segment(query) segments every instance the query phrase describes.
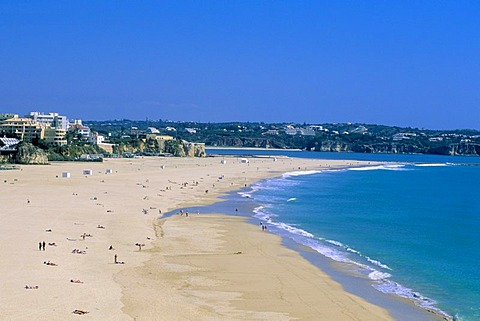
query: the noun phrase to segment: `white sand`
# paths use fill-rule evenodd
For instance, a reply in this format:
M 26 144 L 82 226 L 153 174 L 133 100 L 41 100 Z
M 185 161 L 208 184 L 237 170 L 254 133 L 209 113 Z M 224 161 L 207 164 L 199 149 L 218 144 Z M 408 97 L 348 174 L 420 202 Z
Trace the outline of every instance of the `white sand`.
M 46 166 L 22 166 L 20 171 L 0 171 L 0 256 L 3 262 L 0 266 L 0 320 L 209 320 L 216 319 L 229 320 L 266 319 L 389 320 L 388 313 L 345 291 L 335 282 L 296 253 L 280 245 L 278 237 L 265 233 L 235 217 L 207 216 L 174 217 L 158 221 L 159 213 L 190 205 L 211 203 L 223 192 L 241 187 L 263 178 L 277 176 L 289 171 L 353 165 L 354 161 L 324 161 L 280 158 L 276 163 L 271 159 L 251 159 L 249 164 L 242 164 L 236 159 L 227 159 L 227 164 L 221 164 L 218 158 L 195 159 L 177 158 L 109 159 L 102 163 L 56 163 Z M 93 169 L 93 175 L 86 177 L 81 174 L 84 169 Z M 47 242 L 46 251 L 39 251 L 38 242 Z M 61 178 L 61 172 L 71 172 L 71 179 Z M 114 264 L 114 254 L 126 264 Z M 84 315 L 73 315 L 74 310 L 87 311 Z M 24 289 L 25 285 L 38 286 L 38 289 Z M 77 248 L 87 254 L 70 253 Z M 53 266 L 43 264 L 48 260 L 59 265 Z M 113 169 L 113 174 L 104 174 L 107 168 Z M 140 252 L 136 243 L 145 244 Z M 83 232 L 92 235 L 82 239 Z M 84 283 L 71 283 L 72 278 Z M 53 241 L 58 246 L 49 246 Z

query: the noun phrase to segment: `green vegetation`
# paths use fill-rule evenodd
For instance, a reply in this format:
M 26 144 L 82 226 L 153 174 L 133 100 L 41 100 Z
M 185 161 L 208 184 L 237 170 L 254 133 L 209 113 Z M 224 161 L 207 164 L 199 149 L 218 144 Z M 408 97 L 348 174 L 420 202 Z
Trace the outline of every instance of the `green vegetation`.
M 80 156 L 85 154 L 92 155 L 96 155 L 105 154 L 105 151 L 100 148 L 96 145 L 92 145 L 84 141 L 81 135 L 77 135 L 72 132 L 68 132 L 66 137 L 67 139 L 67 145 L 59 146 L 49 143 L 42 139 L 39 139 L 32 141 L 32 144 L 46 152 L 49 161 L 74 161 L 81 160 Z M 101 158 L 96 158 L 95 161 L 101 161 Z
M 192 142 L 203 142 L 208 146 L 235 147 L 252 147 L 298 149 L 317 151 L 341 151 L 367 153 L 415 153 L 457 155 L 480 155 L 480 131 L 467 129 L 463 130 L 435 130 L 366 124 L 341 123 L 337 124 L 294 124 L 278 123 L 274 124 L 233 122 L 223 123 L 174 122 L 161 120 L 155 121 L 113 120 L 109 121 L 94 121 L 84 122 L 94 130 L 109 138 L 109 142 L 121 145 L 135 146 L 139 141 L 149 131 L 149 127 L 157 129 L 161 135 L 167 135 L 180 139 Z M 165 146 L 169 153 L 179 155 L 178 140 L 175 140 Z

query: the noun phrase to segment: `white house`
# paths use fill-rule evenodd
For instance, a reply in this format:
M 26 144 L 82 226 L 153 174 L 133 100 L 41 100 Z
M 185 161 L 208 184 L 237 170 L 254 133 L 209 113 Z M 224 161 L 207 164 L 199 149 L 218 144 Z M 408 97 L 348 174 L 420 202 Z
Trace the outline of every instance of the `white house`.
M 148 127 L 146 132 L 149 133 L 154 134 L 158 134 L 161 132 L 156 128 L 152 127 Z
M 91 144 L 95 144 L 96 145 L 104 143 L 105 139 L 106 138 L 102 135 L 96 134 L 92 135 L 91 135 L 89 140 Z

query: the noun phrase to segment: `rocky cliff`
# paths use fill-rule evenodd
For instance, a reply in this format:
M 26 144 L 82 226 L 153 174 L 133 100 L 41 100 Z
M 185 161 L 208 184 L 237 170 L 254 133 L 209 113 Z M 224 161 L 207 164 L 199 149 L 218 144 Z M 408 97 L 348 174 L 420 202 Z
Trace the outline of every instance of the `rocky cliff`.
M 21 143 L 18 147 L 17 153 L 14 158 L 14 162 L 20 164 L 48 164 L 48 160 L 47 155 L 43 150 L 29 143 Z
M 365 143 L 354 141 L 337 140 L 333 139 L 317 140 L 313 140 L 306 142 L 302 148 L 308 150 L 326 152 L 346 152 L 369 153 L 382 153 L 405 154 L 413 153 L 424 154 L 451 155 L 465 155 L 480 156 L 480 144 L 470 143 L 446 143 L 436 146 L 432 146 L 420 141 L 416 142 L 412 141 Z M 293 146 L 287 146 L 274 139 L 260 138 L 222 137 L 218 137 L 207 142 L 208 146 L 233 147 L 252 147 L 275 148 L 290 148 Z
M 146 139 L 135 141 L 129 144 L 121 144 L 114 147 L 114 152 L 119 154 L 128 153 L 154 155 L 156 154 L 169 153 L 175 156 L 184 157 L 206 157 L 205 144 L 188 142 L 184 140 L 172 140 L 158 141 L 154 139 Z

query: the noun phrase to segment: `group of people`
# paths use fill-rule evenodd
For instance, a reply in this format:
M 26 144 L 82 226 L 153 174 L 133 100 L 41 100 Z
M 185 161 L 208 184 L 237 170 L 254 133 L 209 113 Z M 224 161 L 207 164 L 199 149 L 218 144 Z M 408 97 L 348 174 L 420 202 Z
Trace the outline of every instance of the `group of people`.
M 46 242 L 44 240 L 43 242 L 39 242 L 39 250 L 42 251 L 42 250 L 45 251 Z

